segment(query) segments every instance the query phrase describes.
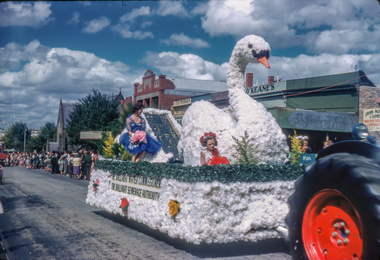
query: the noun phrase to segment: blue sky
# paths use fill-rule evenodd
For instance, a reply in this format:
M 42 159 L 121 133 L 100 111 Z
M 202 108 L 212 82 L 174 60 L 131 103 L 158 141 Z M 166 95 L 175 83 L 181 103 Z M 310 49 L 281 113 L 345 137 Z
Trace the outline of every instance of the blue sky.
M 13 122 L 22 121 L 31 129 L 38 129 L 47 122 L 57 122 L 59 98 L 66 102 L 75 102 L 89 93 L 94 87 L 109 95 L 117 93 L 121 87 L 124 96 L 133 95 L 133 82 L 141 82 L 142 76 L 147 69 L 153 70 L 156 75 L 163 74 L 174 77 L 214 80 L 225 80 L 228 61 L 236 41 L 248 34 L 261 35 L 271 45 L 270 70 L 257 65 L 248 65 L 246 72 L 254 72 L 255 81 L 261 83 L 266 82 L 268 75 L 279 76 L 282 80 L 348 72 L 361 69 L 368 73 L 380 69 L 380 6 L 378 0 L 243 0 L 223 1 L 151 1 L 47 2 L 10 2 L 0 3 L 0 121 L 0 128 L 8 128 Z M 376 84 L 380 85 L 380 72 L 367 76 Z

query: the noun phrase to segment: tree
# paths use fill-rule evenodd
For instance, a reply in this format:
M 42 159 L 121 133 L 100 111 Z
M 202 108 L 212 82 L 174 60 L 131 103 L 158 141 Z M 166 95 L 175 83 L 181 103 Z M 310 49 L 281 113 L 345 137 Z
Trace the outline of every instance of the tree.
M 117 124 L 119 116 L 118 107 L 119 103 L 113 100 L 110 100 L 105 94 L 101 94 L 99 90 L 95 89 L 92 89 L 92 93 L 88 94 L 85 98 L 79 99 L 79 102 L 74 105 L 74 109 L 70 114 L 70 118 L 66 130 L 68 137 L 68 144 L 77 145 L 81 145 L 93 149 L 101 149 L 102 144 L 102 140 L 80 140 L 80 131 L 110 131 L 113 125 Z
M 252 142 L 253 138 L 250 138 L 247 131 L 245 131 L 245 135 L 241 137 L 241 140 L 233 136 L 232 137 L 235 143 L 233 146 L 236 150 L 236 154 L 232 156 L 237 159 L 237 163 L 246 164 L 256 164 L 260 161 L 257 155 L 257 151 L 258 145 L 254 146 Z
M 40 131 L 39 136 L 43 141 L 43 142 L 45 145 L 47 141 L 52 141 L 54 140 L 54 136 L 57 132 L 57 128 L 53 122 L 48 122 L 44 125 L 46 126 L 41 127 Z
M 122 128 L 124 128 L 126 121 L 127 117 L 131 114 L 132 114 L 132 112 L 134 104 L 132 102 L 128 102 L 123 106 L 121 106 L 121 112 L 119 118 L 119 126 Z
M 27 151 L 32 151 L 36 150 L 38 152 L 43 151 L 46 146 L 47 141 L 53 141 L 55 135 L 57 131 L 55 124 L 52 122 L 47 122 L 44 126 L 40 128 L 40 131 L 38 136 L 30 138 L 27 142 L 26 147 Z
M 19 151 L 23 151 L 24 143 L 24 130 L 26 127 L 26 140 L 30 140 L 31 134 L 27 127 L 24 123 L 20 122 L 16 122 L 16 123 L 10 126 L 4 136 L 4 144 L 7 149 L 9 149 L 14 148 L 14 149 Z

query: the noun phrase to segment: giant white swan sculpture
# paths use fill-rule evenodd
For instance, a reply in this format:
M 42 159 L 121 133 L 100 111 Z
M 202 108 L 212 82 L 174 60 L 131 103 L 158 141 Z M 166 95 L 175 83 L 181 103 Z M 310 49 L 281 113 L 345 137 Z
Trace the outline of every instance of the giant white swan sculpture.
M 204 101 L 195 102 L 188 109 L 184 115 L 182 120 L 183 124 L 181 131 L 181 139 L 178 145 L 178 149 L 183 152 L 185 164 L 195 166 L 200 164 L 200 152 L 202 148 L 199 139 L 203 134 L 210 131 L 216 133 L 218 141 L 218 148 L 221 155 L 227 157 L 231 163 L 235 162 L 233 155 L 237 151 L 233 148 L 234 143 L 232 136 L 239 137 L 243 136 L 246 130 L 250 137 L 254 137 L 254 147 L 256 147 L 256 156 L 261 163 L 275 164 L 282 163 L 287 155 L 288 148 L 286 142 L 286 138 L 273 116 L 269 113 L 261 103 L 259 103 L 246 94 L 245 89 L 244 73 L 248 62 L 257 63 L 261 63 L 270 68 L 267 59 L 269 58 L 270 48 L 269 44 L 261 37 L 254 35 L 248 35 L 238 41 L 231 55 L 227 72 L 227 82 L 229 89 L 229 98 L 230 104 L 228 108 L 224 109 L 220 109 L 208 102 Z

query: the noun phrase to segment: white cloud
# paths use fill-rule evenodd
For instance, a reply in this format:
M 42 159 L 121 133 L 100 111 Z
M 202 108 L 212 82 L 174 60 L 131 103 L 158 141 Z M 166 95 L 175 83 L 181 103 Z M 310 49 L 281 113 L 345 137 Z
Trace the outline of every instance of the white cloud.
M 142 22 L 140 26 L 141 28 L 145 28 L 152 25 L 154 23 L 151 21 L 146 21 Z
M 69 24 L 75 25 L 78 24 L 80 21 L 80 13 L 78 12 L 73 12 L 72 17 L 69 21 L 66 22 Z
M 302 46 L 315 53 L 321 53 L 325 52 L 337 54 L 347 52 L 364 51 L 378 52 L 380 50 L 379 39 L 380 35 L 379 6 L 376 1 L 340 0 L 322 0 L 317 3 L 311 1 L 297 0 L 260 0 L 238 1 L 232 0 L 228 1 L 209 1 L 206 13 L 202 19 L 202 28 L 212 36 L 229 35 L 239 38 L 248 34 L 256 34 L 265 38 L 275 48 L 283 48 L 297 46 Z
M 226 63 L 221 65 L 215 64 L 211 62 L 203 60 L 202 58 L 196 55 L 192 54 L 181 54 L 174 52 L 161 52 L 163 53 L 146 52 L 146 56 L 141 60 L 148 65 L 160 70 L 161 73 L 165 74 L 169 77 L 178 77 L 195 79 L 212 80 L 218 80 L 225 79 L 226 75 Z
M 175 34 L 171 35 L 169 39 L 163 40 L 159 40 L 163 43 L 168 45 L 172 45 L 185 46 L 197 48 L 205 48 L 210 47 L 209 43 L 201 39 L 193 39 L 188 36 L 187 36 L 182 33 L 180 34 Z
M 150 11 L 150 7 L 146 6 L 143 6 L 138 9 L 134 9 L 130 12 L 124 15 L 120 18 L 120 22 L 133 22 L 137 17 L 142 16 L 149 16 L 151 12 Z
M 53 13 L 50 9 L 51 4 L 43 2 L 27 3 L 22 3 L 6 2 L 4 3 L 0 3 L 0 26 L 4 27 L 11 26 L 20 26 L 39 27 L 44 25 L 51 21 L 50 15 Z
M 129 67 L 121 62 L 112 62 L 102 59 L 91 53 L 70 50 L 66 48 L 49 48 L 40 44 L 36 39 L 26 46 L 22 46 L 15 43 L 10 43 L 0 50 L 0 87 L 1 91 L 0 100 L 0 120 L 4 120 L 5 124 L 9 126 L 11 118 L 9 113 L 5 114 L 3 111 L 12 111 L 14 119 L 27 122 L 29 127 L 38 129 L 48 121 L 56 122 L 57 118 L 59 98 L 62 98 L 63 102 L 75 102 L 89 93 L 93 87 L 109 95 L 120 92 L 118 88 L 122 88 L 122 92 L 126 97 L 133 94 L 133 85 L 138 75 L 142 75 L 142 70 L 135 72 L 130 71 Z M 11 57 L 11 62 L 5 62 Z
M 202 15 L 206 14 L 208 8 L 208 4 L 206 3 L 199 3 L 197 6 L 190 11 L 190 14 L 194 16 L 197 15 Z
M 154 38 L 154 36 L 152 32 L 148 31 L 132 30 L 132 27 L 136 27 L 135 23 L 134 23 L 136 19 L 137 18 L 141 16 L 147 16 L 151 15 L 151 11 L 149 6 L 143 6 L 137 9 L 134 9 L 130 12 L 124 15 L 119 19 L 119 23 L 116 25 L 112 27 L 112 30 L 118 33 L 124 38 L 132 38 L 141 40 L 147 38 Z M 152 21 L 143 21 L 142 23 L 138 24 L 140 28 L 144 28 L 149 26 L 152 25 Z
M 133 32 L 133 38 L 139 39 L 142 40 L 140 39 L 150 38 L 154 38 L 153 34 L 150 32 L 137 31 Z
M 345 73 L 360 70 L 364 70 L 367 74 L 377 70 L 380 63 L 380 54 L 365 55 L 343 54 L 345 55 L 324 54 L 315 56 L 301 55 L 294 58 L 280 57 L 270 57 L 269 62 L 272 68 L 268 69 L 260 64 L 248 64 L 246 72 L 254 73 L 256 79 L 261 83 L 267 82 L 267 77 L 277 75 L 285 80 L 291 79 L 311 77 L 334 74 Z M 158 69 L 161 73 L 165 74 L 169 77 L 178 77 L 198 79 L 219 80 L 226 80 L 226 70 L 228 62 L 219 65 L 205 60 L 198 56 L 193 54 L 181 54 L 174 52 L 163 52 L 161 53 L 147 52 L 145 56 L 142 60 L 142 62 L 153 68 Z M 375 84 L 380 84 L 380 72 L 378 71 L 368 76 Z
M 89 1 L 79 1 L 78 3 L 86 7 L 91 6 L 91 2 Z
M 124 38 L 130 38 L 141 39 L 139 40 L 146 38 L 154 38 L 154 34 L 148 31 L 147 32 L 137 31 L 131 31 L 130 29 L 130 25 L 122 23 L 120 23 L 116 25 L 111 28 L 118 33 Z
M 98 19 L 94 19 L 89 22 L 87 22 L 87 26 L 83 28 L 83 30 L 81 31 L 88 33 L 96 33 L 102 30 L 106 27 L 110 25 L 110 23 L 111 23 L 109 19 L 105 17 L 101 17 Z
M 157 14 L 161 16 L 166 16 L 170 15 L 180 17 L 189 17 L 189 15 L 182 2 L 178 1 L 159 1 L 159 7 L 155 10 L 156 14 Z

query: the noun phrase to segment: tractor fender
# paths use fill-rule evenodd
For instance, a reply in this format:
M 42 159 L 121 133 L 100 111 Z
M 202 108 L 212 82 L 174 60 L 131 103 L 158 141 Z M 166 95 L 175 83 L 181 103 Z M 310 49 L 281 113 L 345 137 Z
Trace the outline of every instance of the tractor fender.
M 354 140 L 350 140 L 348 141 L 344 141 L 331 145 L 328 147 L 320 151 L 317 156 L 317 160 L 321 159 L 322 158 L 331 154 L 339 153 L 343 153 L 356 154 L 373 160 L 376 164 L 380 165 L 380 147 L 377 145 L 372 144 L 367 142 Z

